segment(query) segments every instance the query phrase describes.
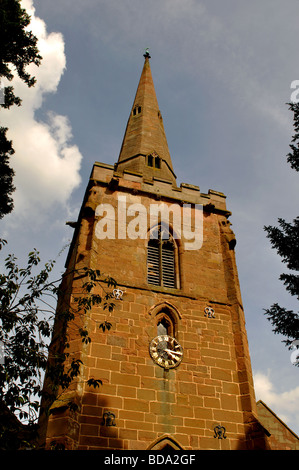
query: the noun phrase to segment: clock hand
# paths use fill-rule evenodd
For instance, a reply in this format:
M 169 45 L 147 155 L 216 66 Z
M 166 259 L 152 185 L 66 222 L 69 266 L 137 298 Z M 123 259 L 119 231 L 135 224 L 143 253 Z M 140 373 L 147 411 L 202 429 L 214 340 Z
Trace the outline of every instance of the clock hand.
M 175 356 L 176 355 L 182 355 L 182 353 L 178 351 L 173 351 L 169 349 L 164 349 L 164 351 L 169 352 L 167 353 L 171 353 L 170 354 Z

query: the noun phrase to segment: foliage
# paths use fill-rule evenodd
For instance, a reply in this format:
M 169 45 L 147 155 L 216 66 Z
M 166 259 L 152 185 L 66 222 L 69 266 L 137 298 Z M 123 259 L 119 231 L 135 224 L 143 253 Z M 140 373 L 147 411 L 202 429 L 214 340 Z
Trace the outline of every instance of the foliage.
M 48 262 L 41 270 L 39 266 L 41 261 L 38 253 L 35 249 L 28 256 L 27 266 L 20 268 L 15 257 L 10 254 L 5 261 L 5 273 L 0 275 L 0 343 L 4 350 L 0 364 L 0 448 L 4 449 L 8 442 L 13 442 L 17 447 L 22 444 L 18 440 L 18 436 L 24 436 L 24 421 L 30 434 L 21 441 L 29 441 L 34 435 L 42 400 L 44 412 L 48 412 L 52 403 L 76 380 L 80 380 L 82 361 L 69 352 L 69 331 L 81 338 L 83 343 L 88 344 L 91 340 L 86 324 L 91 309 L 102 304 L 103 310 L 111 311 L 113 307 L 111 288 L 116 284 L 112 278 L 105 276 L 99 271 L 85 268 L 67 273 L 61 278 L 53 281 L 50 278 L 55 262 Z M 75 307 L 64 301 L 65 291 L 65 282 L 81 279 L 82 290 L 77 294 Z M 87 380 L 88 386 L 99 387 L 102 380 L 92 377 Z M 111 327 L 111 323 L 106 321 L 97 325 L 103 332 Z M 45 371 L 52 387 L 43 387 Z M 67 406 L 75 410 L 75 403 L 69 402 Z M 60 346 L 56 348 L 55 335 Z M 58 297 L 57 312 L 55 309 Z
M 12 142 L 8 140 L 6 136 L 7 128 L 0 127 L 0 185 L 1 189 L 0 198 L 0 220 L 5 215 L 11 212 L 13 208 L 13 201 L 11 195 L 15 189 L 13 182 L 14 171 L 9 165 L 9 156 L 13 155 L 14 151 L 12 147 Z
M 42 57 L 40 55 L 37 46 L 37 39 L 28 28 L 30 21 L 30 17 L 24 8 L 23 10 L 20 5 L 20 0 L 0 0 L 0 88 L 2 77 L 11 82 L 16 74 L 29 87 L 33 87 L 37 80 L 26 71 L 26 67 L 31 64 L 40 65 Z M 13 181 L 14 172 L 9 165 L 9 158 L 14 152 L 12 146 L 12 142 L 7 139 L 6 135 L 7 129 L 0 126 L 0 183 L 1 187 L 0 208 L 0 219 L 13 210 L 13 202 L 11 196 L 14 190 Z M 11 86 L 6 86 L 4 96 L 4 103 L 0 107 L 9 108 L 13 105 L 21 106 L 21 99 L 14 94 L 14 88 Z
M 272 246 L 277 252 L 281 258 L 283 263 L 285 263 L 289 271 L 280 275 L 280 279 L 284 284 L 288 292 L 299 299 L 299 216 L 290 223 L 281 218 L 278 219 L 279 227 L 268 226 L 264 227 Z M 281 334 L 287 338 L 283 341 L 287 346 L 291 347 L 293 341 L 299 339 L 299 314 L 285 308 L 279 306 L 276 302 L 269 309 L 265 310 L 265 314 L 272 325 L 274 333 Z M 292 138 L 292 142 L 290 145 L 291 152 L 287 155 L 287 160 L 293 169 L 299 171 L 299 103 L 289 103 L 289 108 L 294 114 L 294 128 L 295 132 Z M 299 366 L 299 360 L 294 364 Z
M 20 0 L 0 0 L 0 41 L 1 45 L 0 54 L 0 77 L 3 77 L 10 81 L 13 81 L 15 70 L 19 77 L 28 87 L 32 87 L 36 83 L 36 79 L 26 72 L 26 67 L 31 64 L 40 65 L 42 57 L 39 54 L 37 46 L 37 38 L 27 28 L 30 23 L 30 15 L 20 5 Z M 15 96 L 13 91 L 13 87 L 8 87 L 5 91 L 6 98 L 5 107 L 9 107 L 13 104 L 20 105 L 21 101 L 20 98 Z
M 291 151 L 287 156 L 287 160 L 289 164 L 290 162 L 291 167 L 297 171 L 299 171 L 299 103 L 289 103 L 289 108 L 293 113 L 293 125 L 295 132 L 295 133 L 292 137 L 292 142 L 290 145 Z

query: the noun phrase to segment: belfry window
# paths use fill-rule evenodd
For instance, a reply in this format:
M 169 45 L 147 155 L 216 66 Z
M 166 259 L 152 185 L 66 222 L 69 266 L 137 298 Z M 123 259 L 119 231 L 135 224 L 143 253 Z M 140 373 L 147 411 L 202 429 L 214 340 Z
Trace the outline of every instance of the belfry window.
M 169 288 L 177 288 L 176 275 L 176 245 L 174 240 L 170 233 L 162 225 L 158 225 L 151 234 L 152 238 L 148 241 L 147 254 L 147 279 L 149 284 Z
M 151 154 L 147 156 L 147 166 L 152 167 L 156 169 L 161 169 L 161 159 L 158 155 L 152 154 Z

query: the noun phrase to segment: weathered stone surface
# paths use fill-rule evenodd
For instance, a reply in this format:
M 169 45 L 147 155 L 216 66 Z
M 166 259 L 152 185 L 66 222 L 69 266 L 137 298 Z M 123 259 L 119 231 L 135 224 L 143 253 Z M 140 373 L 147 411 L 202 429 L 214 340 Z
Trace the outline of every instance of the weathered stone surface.
M 271 450 L 299 450 L 299 439 L 297 435 L 274 413 L 263 401 L 259 400 L 257 403 L 257 407 L 258 417 L 263 426 L 270 432 L 269 442 Z

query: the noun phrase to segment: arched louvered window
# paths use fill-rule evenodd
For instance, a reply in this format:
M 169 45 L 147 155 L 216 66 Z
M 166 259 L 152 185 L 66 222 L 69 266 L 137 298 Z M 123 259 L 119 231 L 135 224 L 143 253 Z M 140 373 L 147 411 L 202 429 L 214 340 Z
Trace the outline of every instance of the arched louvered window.
M 148 243 L 147 254 L 147 265 L 148 283 L 152 285 L 161 286 L 168 288 L 177 288 L 176 276 L 175 247 L 176 249 L 175 243 L 170 233 L 166 234 L 165 229 L 160 224 L 152 234 L 153 238 L 150 239 Z

